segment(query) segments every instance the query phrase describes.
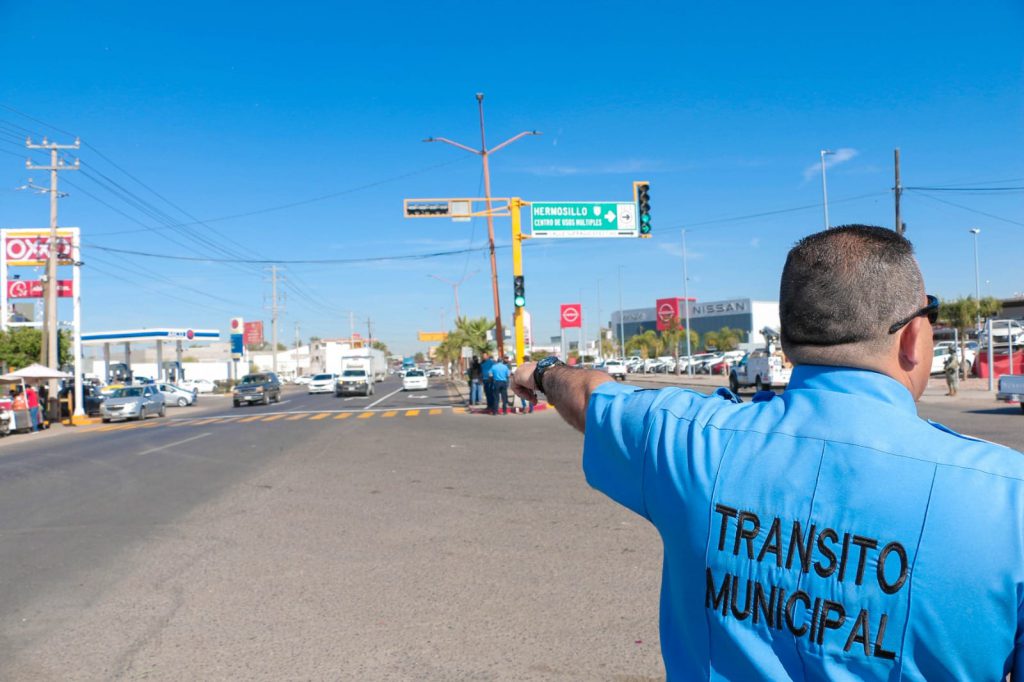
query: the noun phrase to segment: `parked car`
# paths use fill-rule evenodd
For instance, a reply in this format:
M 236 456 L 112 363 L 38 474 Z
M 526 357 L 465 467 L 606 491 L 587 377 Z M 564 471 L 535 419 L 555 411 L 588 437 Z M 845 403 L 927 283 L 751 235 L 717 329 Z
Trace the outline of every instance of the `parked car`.
M 428 379 L 425 372 L 419 369 L 408 369 L 405 374 L 402 381 L 402 391 L 417 390 L 426 390 L 428 387 Z
M 294 383 L 298 385 L 307 385 L 310 383 L 311 377 L 310 375 L 303 375 L 299 376 L 295 376 Z
M 101 417 L 103 422 L 107 423 L 115 419 L 130 419 L 143 420 L 152 415 L 163 417 L 166 413 L 166 407 L 163 395 L 154 384 L 148 384 L 144 386 L 124 386 L 113 391 L 103 402 L 101 406 Z
M 106 397 L 97 386 L 87 383 L 83 385 L 83 407 L 84 411 L 87 416 L 100 416 L 102 404 Z M 59 395 L 62 400 L 69 394 L 73 396 L 74 392 L 74 382 L 69 382 L 60 390 Z M 68 418 L 69 416 L 66 405 L 62 401 L 62 418 Z
M 313 374 L 308 385 L 308 394 L 325 393 L 330 393 L 334 391 L 337 375 L 331 373 Z
M 374 383 L 373 378 L 369 376 L 365 368 L 360 367 L 358 368 L 352 368 L 343 370 L 341 375 L 336 379 L 334 390 L 336 397 L 340 397 L 349 394 L 359 394 L 365 396 L 371 396 L 374 392 Z
M 208 379 L 199 379 L 195 380 L 184 380 L 177 385 L 188 390 L 193 390 L 198 394 L 214 393 L 215 386 L 214 382 Z
M 280 402 L 280 396 L 281 386 L 279 378 L 272 372 L 248 374 L 234 387 L 232 394 L 234 407 L 239 407 L 244 403 L 258 403 L 266 405 L 272 402 Z
M 1024 324 L 1015 320 L 996 320 L 991 323 L 992 327 L 992 340 L 993 346 L 1008 346 L 1012 340 L 1013 345 L 1019 347 L 1024 345 Z M 979 345 L 983 348 L 987 347 L 988 341 L 987 328 L 979 336 Z
M 176 385 L 167 383 L 157 383 L 157 388 L 163 395 L 167 405 L 182 407 L 193 405 L 197 402 L 198 393 L 190 389 L 186 389 Z
M 612 378 L 619 380 L 625 380 L 627 372 L 626 365 L 624 361 L 616 359 L 610 359 L 605 362 L 604 369 Z
M 426 371 L 427 377 L 444 377 L 444 372 L 443 368 L 439 367 L 431 367 Z
M 977 344 L 974 342 L 969 342 L 965 347 L 963 357 L 961 357 L 961 347 L 953 341 L 942 341 L 935 344 L 935 349 L 946 348 L 955 353 L 960 360 L 962 369 L 968 375 L 972 374 L 972 369 L 975 365 Z M 934 359 L 933 362 L 933 373 L 937 373 L 934 367 Z

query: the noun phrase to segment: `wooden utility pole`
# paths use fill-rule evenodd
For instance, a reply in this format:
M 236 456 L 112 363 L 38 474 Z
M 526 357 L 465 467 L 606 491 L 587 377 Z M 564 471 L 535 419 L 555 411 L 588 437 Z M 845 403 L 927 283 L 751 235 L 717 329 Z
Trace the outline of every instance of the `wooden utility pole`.
M 59 258 L 58 227 L 58 171 L 79 170 L 80 162 L 76 159 L 73 165 L 66 164 L 59 157 L 59 150 L 73 149 L 78 151 L 81 142 L 77 138 L 72 145 L 61 145 L 49 141 L 44 137 L 41 144 L 33 144 L 30 138 L 26 139 L 26 148 L 31 149 L 50 149 L 51 158 L 49 166 L 37 166 L 26 160 L 26 169 L 31 170 L 50 170 L 50 228 L 46 274 L 44 284 L 44 300 L 45 312 L 43 321 L 40 358 L 42 364 L 54 370 L 59 369 L 58 339 L 58 316 L 57 312 L 58 294 L 57 267 Z M 56 399 L 57 393 L 57 380 L 49 380 L 49 395 Z M 76 377 L 76 382 L 80 382 L 82 377 Z M 44 406 L 44 410 L 48 410 L 49 406 Z
M 283 312 L 283 307 L 280 303 L 278 293 L 278 269 L 276 265 L 270 265 L 271 279 L 271 288 L 272 288 L 270 305 L 271 317 L 272 371 L 276 374 L 278 370 L 278 363 L 277 359 L 278 347 L 278 321 L 280 313 Z
M 904 225 L 902 221 L 900 204 L 902 189 L 900 177 L 900 151 L 898 147 L 894 151 L 894 165 L 895 181 L 894 188 L 895 214 L 895 230 L 901 237 L 904 233 Z

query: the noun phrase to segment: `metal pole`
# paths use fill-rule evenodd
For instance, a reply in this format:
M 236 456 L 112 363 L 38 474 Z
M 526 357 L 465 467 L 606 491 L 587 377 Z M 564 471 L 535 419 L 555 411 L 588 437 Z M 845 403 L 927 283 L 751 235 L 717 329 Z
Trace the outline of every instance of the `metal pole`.
M 981 327 L 980 314 L 980 276 L 978 252 L 978 235 L 980 232 L 980 228 L 973 228 L 969 230 L 974 238 L 974 252 L 975 260 L 976 282 L 976 301 L 979 307 L 978 308 L 976 316 L 976 331 L 980 332 Z
M 523 276 L 522 249 L 523 236 L 521 230 L 521 210 L 522 202 L 517 196 L 510 199 L 510 208 L 512 235 L 513 276 Z M 523 309 L 519 307 L 514 307 L 514 341 L 516 362 L 517 366 L 522 364 L 525 352 L 525 331 L 523 315 Z
M 278 302 L 277 295 L 277 265 L 271 265 L 272 281 L 272 368 L 275 375 L 278 371 L 277 352 L 278 348 L 277 343 Z
M 987 321 L 987 354 L 989 375 L 988 380 L 988 390 L 991 392 L 995 390 L 994 376 L 995 372 L 992 333 L 992 320 L 990 317 Z
M 626 358 L 626 354 L 624 334 L 623 304 L 622 293 L 622 266 L 620 265 L 618 269 L 619 301 L 619 311 L 620 349 L 624 360 Z
M 504 357 L 504 346 L 503 329 L 501 319 L 500 298 L 498 284 L 498 275 L 495 251 L 494 222 L 492 213 L 491 190 L 489 172 L 489 154 L 486 144 L 483 105 L 483 93 L 476 93 L 478 105 L 481 135 L 481 154 L 483 166 L 485 196 L 487 211 L 489 254 L 492 277 L 492 289 L 495 317 L 495 327 L 497 350 L 499 357 Z
M 596 318 L 598 326 L 596 341 L 596 355 L 603 357 L 603 331 L 601 317 L 601 293 L 600 280 L 597 281 L 597 314 Z
M 685 329 L 687 356 L 687 374 L 693 376 L 693 368 L 691 360 L 692 353 L 690 335 L 690 326 L 687 265 L 687 256 L 685 235 L 686 229 L 681 230 L 684 283 L 684 299 L 685 321 Z
M 901 214 L 901 205 L 900 205 L 902 189 L 900 177 L 900 151 L 897 147 L 894 151 L 894 171 L 895 177 L 894 190 L 895 212 L 895 230 L 898 235 L 903 235 L 904 232 Z
M 80 243 L 80 236 L 76 234 L 73 238 L 73 261 L 74 259 L 72 286 L 73 306 L 73 350 L 74 394 L 74 408 L 72 416 L 72 424 L 86 416 L 84 409 L 83 366 L 81 335 L 81 279 L 80 272 L 81 266 Z
M 826 172 L 825 155 L 833 153 L 828 150 L 821 150 L 820 153 L 823 201 L 824 213 L 824 226 L 827 231 L 830 226 L 828 207 Z

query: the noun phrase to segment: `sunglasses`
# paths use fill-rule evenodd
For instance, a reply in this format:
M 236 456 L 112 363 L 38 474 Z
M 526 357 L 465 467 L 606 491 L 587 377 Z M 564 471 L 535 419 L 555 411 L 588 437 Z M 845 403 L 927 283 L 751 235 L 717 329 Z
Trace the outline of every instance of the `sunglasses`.
M 897 332 L 916 318 L 922 316 L 927 316 L 929 322 L 933 325 L 937 322 L 940 303 L 938 298 L 932 295 L 927 295 L 927 305 L 918 310 L 909 316 L 891 325 L 889 329 L 889 334 L 893 334 Z

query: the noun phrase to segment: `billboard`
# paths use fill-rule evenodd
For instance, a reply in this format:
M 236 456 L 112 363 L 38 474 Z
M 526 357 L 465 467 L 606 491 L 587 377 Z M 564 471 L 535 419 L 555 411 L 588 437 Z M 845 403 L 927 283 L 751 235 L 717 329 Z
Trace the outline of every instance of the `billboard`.
M 560 307 L 560 323 L 562 329 L 571 328 L 580 328 L 582 325 L 582 305 L 578 303 L 576 304 L 562 304 Z
M 447 332 L 428 332 L 418 331 L 418 341 L 425 342 L 441 342 L 445 341 L 448 335 Z
M 680 308 L 680 304 L 684 299 L 676 297 L 657 299 L 655 308 L 657 328 L 658 331 L 664 331 L 670 329 L 670 322 L 673 318 L 682 319 L 683 315 Z
M 256 346 L 261 346 L 264 342 L 264 330 L 262 321 L 253 321 L 251 322 L 244 322 L 244 344 L 251 347 Z
M 30 230 L 5 230 L 3 246 L 6 266 L 34 266 L 46 264 L 50 251 L 49 229 L 32 229 Z M 73 242 L 74 232 L 70 229 L 58 229 L 57 249 L 58 261 L 62 264 L 69 264 L 73 262 Z
M 7 295 L 8 299 L 42 298 L 45 294 L 42 280 L 17 280 L 7 280 Z M 70 298 L 73 294 L 73 284 L 72 280 L 58 280 L 58 296 L 62 298 Z

